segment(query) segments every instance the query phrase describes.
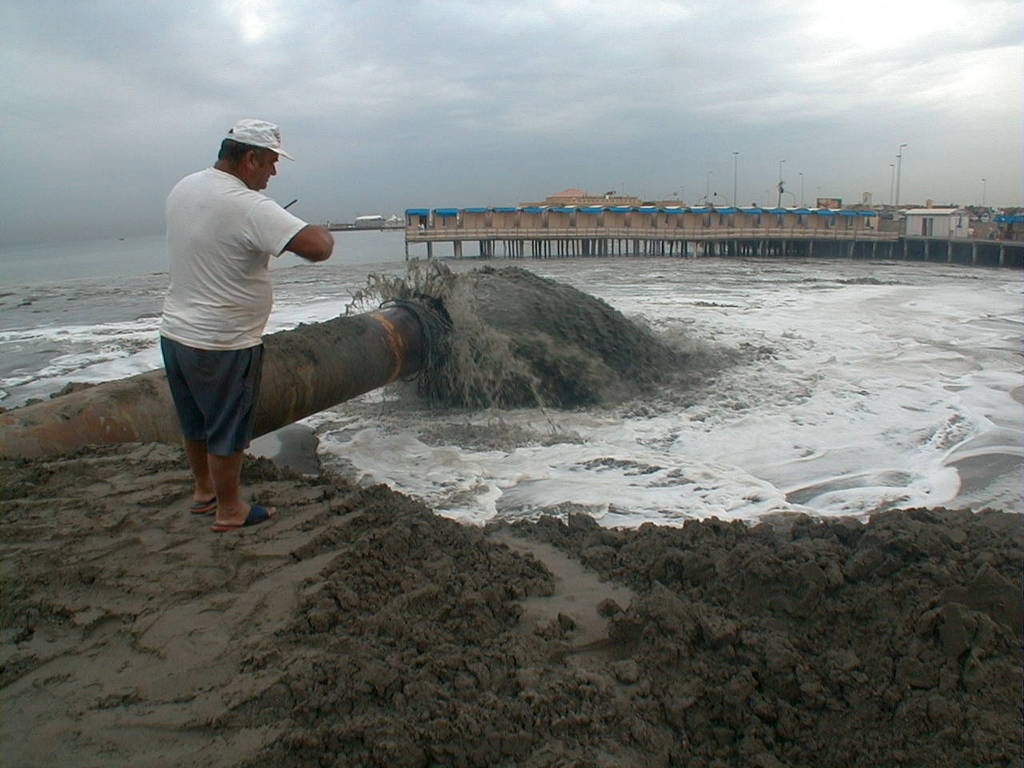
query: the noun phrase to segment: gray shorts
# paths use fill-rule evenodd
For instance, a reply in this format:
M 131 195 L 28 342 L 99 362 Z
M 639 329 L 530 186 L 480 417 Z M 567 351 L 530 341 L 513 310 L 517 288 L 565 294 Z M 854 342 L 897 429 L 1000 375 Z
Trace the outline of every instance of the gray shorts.
M 262 370 L 263 345 L 240 350 L 200 350 L 161 336 L 161 349 L 171 393 L 183 435 L 188 440 L 205 442 L 209 453 L 220 456 L 229 456 L 247 448 L 252 438 Z

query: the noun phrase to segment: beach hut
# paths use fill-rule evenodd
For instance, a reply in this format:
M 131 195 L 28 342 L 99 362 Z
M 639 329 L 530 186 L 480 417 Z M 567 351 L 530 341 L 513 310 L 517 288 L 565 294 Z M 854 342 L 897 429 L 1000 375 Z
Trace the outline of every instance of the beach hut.
M 765 226 L 780 229 L 792 224 L 788 219 L 792 210 L 784 207 L 777 206 L 763 211 L 767 216 Z
M 841 209 L 836 211 L 837 217 L 837 227 L 848 231 L 857 229 L 857 226 L 861 219 L 857 211 L 846 209 Z
M 861 209 L 858 212 L 862 220 L 862 228 L 866 231 L 878 231 L 880 218 L 878 211 L 866 209 Z
M 796 217 L 795 226 L 801 229 L 806 229 L 810 228 L 811 216 L 811 211 L 808 207 L 800 206 L 792 209 L 792 214 Z
M 837 216 L 836 211 L 828 208 L 816 208 L 811 210 L 811 215 L 808 221 L 808 227 L 813 230 L 823 232 L 830 233 L 835 229 Z
M 549 229 L 569 229 L 576 226 L 576 206 L 559 206 L 547 208 L 547 225 Z
M 424 229 L 429 225 L 430 219 L 430 210 L 425 208 L 411 208 L 405 210 L 405 222 L 406 228 L 418 230 Z
M 1015 241 L 1024 240 L 1024 214 L 1018 213 L 1011 214 L 997 214 L 993 220 L 997 228 L 997 234 L 1000 239 Z
M 460 219 L 460 211 L 456 208 L 433 208 L 432 223 L 434 229 L 455 229 L 459 227 Z
M 685 209 L 681 206 L 664 206 L 660 212 L 660 217 L 659 226 L 669 230 L 684 228 L 684 215 Z
M 594 230 L 603 229 L 604 225 L 603 215 L 605 210 L 604 206 L 594 205 L 577 207 L 576 225 L 577 229 L 584 230 Z
M 632 206 L 625 206 L 620 205 L 606 207 L 603 216 L 606 229 L 613 230 L 621 230 L 628 227 L 628 216 L 632 210 Z
M 969 214 L 965 209 L 957 208 L 921 208 L 904 211 L 903 234 L 907 237 L 917 237 L 951 239 L 967 238 L 969 234 Z
M 491 224 L 494 229 L 510 229 L 517 228 L 520 223 L 520 218 L 518 214 L 518 208 L 511 206 L 498 206 L 491 209 Z
M 657 226 L 656 215 L 658 211 L 657 206 L 647 205 L 640 205 L 642 206 L 633 207 L 627 217 L 629 228 L 636 230 L 649 230 Z
M 757 229 L 762 226 L 763 209 L 757 206 L 739 207 L 735 216 L 736 226 L 744 228 Z
M 877 231 L 878 225 L 878 212 L 868 209 L 840 209 L 837 213 L 840 222 L 840 226 L 847 231 L 862 232 Z
M 547 227 L 547 208 L 544 206 L 531 206 L 519 206 L 518 215 L 519 225 L 521 229 L 534 230 L 539 230 Z
M 710 206 L 690 206 L 684 214 L 684 225 L 688 228 L 700 229 L 708 228 L 712 226 L 711 216 L 712 210 Z
M 461 228 L 477 230 L 491 227 L 491 210 L 486 207 L 473 207 L 467 208 L 461 210 Z
M 735 226 L 735 217 L 738 212 L 738 208 L 731 206 L 721 206 L 714 209 L 716 216 L 715 224 L 718 228 L 725 229 Z

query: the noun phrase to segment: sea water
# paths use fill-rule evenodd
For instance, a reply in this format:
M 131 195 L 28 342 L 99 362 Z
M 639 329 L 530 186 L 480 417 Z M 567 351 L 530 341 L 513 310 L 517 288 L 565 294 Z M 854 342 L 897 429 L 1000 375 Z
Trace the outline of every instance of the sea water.
M 710 516 L 751 521 L 783 512 L 864 516 L 878 510 L 919 506 L 992 507 L 1023 512 L 1021 485 L 1024 456 L 1023 275 L 1018 271 L 920 263 L 846 260 L 609 258 L 515 261 L 516 265 L 581 289 L 648 325 L 669 342 L 727 362 L 642 398 L 580 409 L 450 410 L 416 400 L 400 387 L 378 390 L 304 420 L 319 436 L 323 466 L 365 483 L 381 482 L 422 499 L 440 514 L 471 523 L 582 511 L 609 525 L 635 526 L 647 521 L 670 524 Z M 160 237 L 0 251 L 0 406 L 10 407 L 54 393 L 70 381 L 104 381 L 159 367 L 157 332 L 166 277 Z M 401 274 L 405 268 L 402 232 L 338 232 L 336 257 L 315 266 L 290 256 L 274 262 L 275 306 L 267 333 L 337 316 L 372 272 Z M 456 271 L 512 261 L 450 260 Z

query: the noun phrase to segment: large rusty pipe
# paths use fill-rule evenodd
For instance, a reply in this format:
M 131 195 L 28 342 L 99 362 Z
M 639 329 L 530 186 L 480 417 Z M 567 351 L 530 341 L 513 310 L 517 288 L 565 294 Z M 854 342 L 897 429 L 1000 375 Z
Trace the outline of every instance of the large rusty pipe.
M 269 335 L 265 339 L 264 369 L 255 427 L 258 436 L 419 371 L 425 364 L 443 328 L 428 308 L 409 302 L 384 307 L 371 313 L 339 318 Z M 179 442 L 181 437 L 163 369 L 75 391 L 55 398 L 0 414 L 0 456 L 7 458 L 31 458 L 55 455 L 90 445 L 132 442 Z

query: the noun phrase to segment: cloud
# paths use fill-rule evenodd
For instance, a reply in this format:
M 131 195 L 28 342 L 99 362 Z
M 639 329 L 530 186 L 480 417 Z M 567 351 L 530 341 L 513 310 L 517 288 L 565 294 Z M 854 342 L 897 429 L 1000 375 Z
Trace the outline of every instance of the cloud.
M 605 0 L 444 1 L 200 0 L 171 4 L 37 0 L 0 9 L 0 104 L 5 114 L 0 137 L 10 154 L 0 195 L 0 242 L 117 231 L 129 225 L 159 230 L 163 195 L 176 178 L 212 161 L 221 133 L 240 116 L 262 117 L 278 122 L 299 162 L 283 170 L 270 189 L 302 198 L 302 213 L 313 220 L 413 205 L 506 203 L 538 198 L 565 186 L 621 187 L 653 195 L 703 195 L 708 172 L 731 188 L 733 151 L 740 151 L 740 195 L 751 199 L 771 189 L 779 158 L 812 189 L 820 186 L 849 199 L 874 189 L 876 199 L 888 198 L 890 164 L 897 144 L 907 142 L 903 198 L 948 197 L 969 204 L 984 175 L 990 201 L 1019 205 L 1022 121 L 1018 89 L 1022 59 L 1018 3 L 1005 0 L 831 3 L 782 0 L 738 4 L 692 0 L 637 0 L 627 6 Z

